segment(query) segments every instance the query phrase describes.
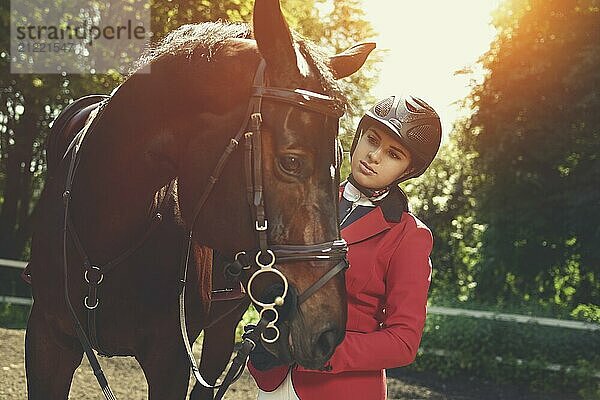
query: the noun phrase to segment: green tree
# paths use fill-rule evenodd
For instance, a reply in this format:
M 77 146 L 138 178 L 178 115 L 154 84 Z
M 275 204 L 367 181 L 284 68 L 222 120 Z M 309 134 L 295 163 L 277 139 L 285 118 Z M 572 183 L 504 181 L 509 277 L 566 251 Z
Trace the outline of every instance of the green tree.
M 411 210 L 431 228 L 434 236 L 434 248 L 431 255 L 433 267 L 431 293 L 430 297 L 433 304 L 451 304 L 457 301 L 465 302 L 472 299 L 477 282 L 477 268 L 481 260 L 480 252 L 482 244 L 481 240 L 485 227 L 477 219 L 476 206 L 478 201 L 476 189 L 483 177 L 472 160 L 476 158 L 471 135 L 467 135 L 469 120 L 463 120 L 456 123 L 452 132 L 446 142 L 442 144 L 440 151 L 433 163 L 421 177 L 409 181 L 403 186 L 410 198 Z
M 477 203 L 476 208 L 477 217 L 485 227 L 475 295 L 479 300 L 492 303 L 534 301 L 557 308 L 573 309 L 578 305 L 596 305 L 600 291 L 597 278 L 600 264 L 600 184 L 600 116 L 597 112 L 600 106 L 600 9 L 598 0 L 508 0 L 496 11 L 494 21 L 499 33 L 489 51 L 480 60 L 488 72 L 483 82 L 475 87 L 470 96 L 474 112 L 468 127 L 477 157 L 474 166 L 483 176 L 476 188 Z
M 117 74 L 96 75 L 42 74 L 15 74 L 10 72 L 10 0 L 0 0 L 0 29 L 2 33 L 0 37 L 0 257 L 15 258 L 22 258 L 31 235 L 32 223 L 35 212 L 35 201 L 40 194 L 45 176 L 45 155 L 44 144 L 51 122 L 66 105 L 73 99 L 92 92 L 108 93 L 122 78 Z M 36 18 L 44 18 L 41 14 Z
M 508 0 L 493 14 L 498 36 L 480 60 L 487 72 L 482 82 L 475 86 L 463 106 L 472 111 L 472 116 L 457 123 L 437 159 L 423 176 L 405 185 L 416 213 L 434 230 L 432 297 L 435 304 L 470 300 L 472 307 L 482 304 L 495 307 L 527 308 L 559 315 L 569 314 L 590 320 L 600 321 L 597 299 L 600 292 L 598 281 L 600 250 L 596 244 L 600 236 L 600 163 L 600 116 L 595 112 L 600 106 L 600 9 L 597 1 L 541 0 L 517 1 Z

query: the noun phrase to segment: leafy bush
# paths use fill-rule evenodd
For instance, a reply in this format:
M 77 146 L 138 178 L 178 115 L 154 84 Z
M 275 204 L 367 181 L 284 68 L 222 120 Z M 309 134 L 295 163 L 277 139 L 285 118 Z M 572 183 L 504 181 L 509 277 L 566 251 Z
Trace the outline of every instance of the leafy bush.
M 30 306 L 19 305 L 4 303 L 0 303 L 0 327 L 24 329 L 27 325 L 27 321 L 30 309 Z
M 236 343 L 241 343 L 242 341 L 243 327 L 249 324 L 256 324 L 259 320 L 259 314 L 252 304 L 245 313 L 242 318 L 236 329 Z
M 419 354 L 416 361 L 410 369 L 435 371 L 446 378 L 460 373 L 466 373 L 500 383 L 516 383 L 528 385 L 535 391 L 565 391 L 577 393 L 584 399 L 600 398 L 600 380 L 593 376 L 600 370 L 600 335 L 596 332 L 518 323 L 495 320 L 481 320 L 468 317 L 454 317 L 430 315 L 427 321 Z M 558 369 L 557 364 L 567 368 Z

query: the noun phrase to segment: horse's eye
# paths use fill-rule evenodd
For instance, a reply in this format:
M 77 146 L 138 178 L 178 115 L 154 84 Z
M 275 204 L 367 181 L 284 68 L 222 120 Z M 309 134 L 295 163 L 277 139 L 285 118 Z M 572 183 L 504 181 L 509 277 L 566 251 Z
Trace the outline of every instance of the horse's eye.
M 279 162 L 281 167 L 286 173 L 294 175 L 299 175 L 302 171 L 303 162 L 298 156 L 294 155 L 287 155 L 280 157 Z

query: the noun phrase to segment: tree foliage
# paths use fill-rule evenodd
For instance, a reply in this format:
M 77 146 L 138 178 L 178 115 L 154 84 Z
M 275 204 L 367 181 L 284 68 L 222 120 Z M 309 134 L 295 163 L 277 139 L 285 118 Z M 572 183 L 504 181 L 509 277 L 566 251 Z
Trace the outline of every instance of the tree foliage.
M 534 0 L 527 2 L 510 1 L 497 12 L 496 19 L 500 32 L 498 38 L 483 60 L 483 65 L 490 72 L 484 82 L 473 90 L 472 96 L 475 113 L 471 122 L 473 131 L 478 132 L 474 147 L 479 155 L 477 165 L 486 175 L 479 189 L 481 200 L 479 211 L 480 218 L 488 227 L 484 235 L 483 260 L 479 292 L 483 298 L 509 297 L 511 293 L 535 295 L 549 302 L 578 304 L 594 302 L 599 293 L 596 274 L 600 263 L 600 248 L 596 245 L 600 239 L 600 164 L 598 160 L 600 148 L 600 116 L 596 111 L 600 105 L 600 12 L 597 1 Z M 512 25 L 508 23 L 511 12 L 520 16 Z
M 465 104 L 473 109 L 472 117 L 457 125 L 449 147 L 429 173 L 419 192 L 423 205 L 422 212 L 439 234 L 436 249 L 438 273 L 443 285 L 459 282 L 459 290 L 449 288 L 447 293 L 463 300 L 470 298 L 486 304 L 536 304 L 589 319 L 600 319 L 598 274 L 600 263 L 600 164 L 598 160 L 600 152 L 600 50 L 600 8 L 597 0 L 508 0 L 495 12 L 494 23 L 499 34 L 480 61 L 487 72 L 482 82 L 474 87 Z M 435 182 L 431 189 L 425 189 L 430 182 Z

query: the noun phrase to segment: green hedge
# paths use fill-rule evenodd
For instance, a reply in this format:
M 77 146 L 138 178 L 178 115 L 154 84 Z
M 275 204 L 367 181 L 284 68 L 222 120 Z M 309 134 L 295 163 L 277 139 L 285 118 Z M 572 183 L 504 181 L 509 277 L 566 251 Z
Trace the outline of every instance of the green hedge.
M 410 368 L 420 370 L 435 371 L 446 378 L 461 373 L 466 373 L 500 383 L 515 383 L 527 385 L 536 391 L 550 392 L 555 391 L 576 393 L 584 399 L 600 399 L 600 379 L 595 378 L 594 374 L 600 371 L 600 334 L 596 332 L 493 320 L 485 320 L 460 316 L 456 317 L 429 315 L 417 360 Z M 550 365 L 560 365 L 573 368 L 568 370 L 550 371 L 544 368 Z
M 27 321 L 31 306 L 19 305 L 4 303 L 0 303 L 0 327 L 16 329 L 26 329 Z

